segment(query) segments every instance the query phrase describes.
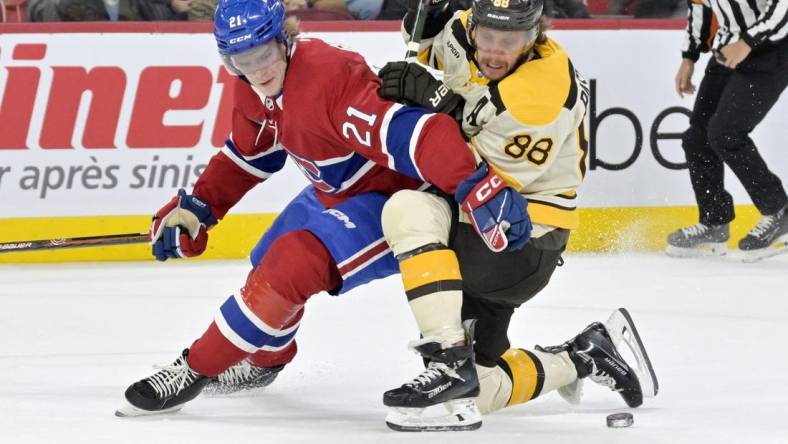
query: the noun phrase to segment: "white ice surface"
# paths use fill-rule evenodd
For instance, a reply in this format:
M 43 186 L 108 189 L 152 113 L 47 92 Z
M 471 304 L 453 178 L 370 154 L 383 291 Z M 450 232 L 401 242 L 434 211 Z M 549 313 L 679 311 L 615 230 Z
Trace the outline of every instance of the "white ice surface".
M 509 332 L 514 346 L 531 348 L 534 344 L 553 345 L 570 338 L 593 320 L 604 320 L 617 305 L 629 307 L 651 355 L 660 381 L 660 395 L 634 410 L 635 424 L 631 429 L 607 429 L 605 415 L 627 410 L 619 396 L 589 382 L 583 404 L 573 408 L 553 393 L 532 402 L 488 416 L 479 432 L 403 434 L 386 429 L 381 393 L 408 380 L 421 370 L 419 359 L 405 349 L 407 341 L 414 338 L 415 328 L 397 276 L 377 282 L 338 298 L 320 295 L 311 300 L 298 336 L 300 353 L 273 385 L 258 393 L 220 398 L 199 397 L 178 413 L 154 418 L 123 419 L 112 416 L 128 384 L 152 373 L 151 364 L 171 362 L 209 323 L 217 306 L 242 283 L 248 268 L 246 262 L 195 262 L 0 266 L 0 443 L 334 443 L 520 443 L 771 443 L 788 441 L 788 255 L 751 265 L 721 259 L 677 260 L 655 254 L 569 255 L 546 290 L 516 313 Z

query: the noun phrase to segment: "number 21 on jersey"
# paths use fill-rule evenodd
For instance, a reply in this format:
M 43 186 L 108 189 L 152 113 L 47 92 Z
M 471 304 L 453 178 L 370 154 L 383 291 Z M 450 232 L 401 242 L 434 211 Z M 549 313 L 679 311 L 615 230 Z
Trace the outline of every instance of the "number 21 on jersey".
M 368 147 L 371 147 L 371 131 L 363 129 L 360 131 L 356 123 L 364 123 L 366 126 L 371 128 L 374 124 L 377 116 L 374 114 L 368 114 L 349 106 L 346 111 L 348 118 L 349 119 L 342 124 L 342 133 L 345 138 L 351 139 L 351 135 L 361 144 Z

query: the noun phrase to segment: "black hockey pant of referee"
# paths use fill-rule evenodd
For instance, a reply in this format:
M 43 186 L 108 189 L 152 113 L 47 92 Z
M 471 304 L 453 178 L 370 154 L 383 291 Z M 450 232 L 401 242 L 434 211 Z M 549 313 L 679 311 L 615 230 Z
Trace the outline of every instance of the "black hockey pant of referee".
M 709 225 L 720 225 L 734 220 L 733 198 L 724 188 L 724 163 L 728 166 L 738 178 L 760 212 L 765 215 L 774 214 L 788 203 L 788 198 L 779 178 L 770 171 L 749 135 L 773 106 L 788 83 L 788 39 L 783 39 L 782 43 L 754 51 L 733 71 L 711 59 L 700 84 L 690 122 L 690 128 L 684 133 L 682 146 L 685 152 L 693 188 L 700 212 L 700 222 Z

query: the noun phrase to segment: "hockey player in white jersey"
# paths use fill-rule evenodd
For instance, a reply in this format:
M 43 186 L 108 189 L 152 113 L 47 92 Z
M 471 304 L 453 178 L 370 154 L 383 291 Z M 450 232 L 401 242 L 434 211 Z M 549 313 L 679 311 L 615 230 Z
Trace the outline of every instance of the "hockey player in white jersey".
M 588 166 L 588 123 L 586 114 L 590 87 L 574 67 L 564 50 L 544 33 L 543 0 L 475 0 L 470 10 L 449 13 L 448 0 L 425 0 L 426 20 L 418 57 L 421 63 L 443 72 L 443 82 L 437 81 L 420 63 L 390 62 L 380 72 L 382 97 L 454 115 L 481 165 L 480 173 L 462 183 L 453 197 L 440 192 L 400 191 L 393 195 L 383 209 L 384 234 L 399 262 L 404 286 L 422 338 L 411 346 L 428 361 L 427 369 L 412 381 L 384 394 L 384 404 L 392 408 L 386 423 L 395 430 L 471 430 L 481 426 L 481 414 L 525 402 L 556 388 L 566 398 L 577 400 L 580 379 L 587 376 L 619 393 L 630 407 L 640 406 L 644 397 L 657 395 L 657 379 L 627 310 L 617 310 L 606 324 L 595 322 L 563 345 L 528 350 L 510 347 L 507 331 L 513 311 L 544 288 L 558 265 L 572 229 L 578 227 L 577 192 Z M 474 212 L 468 217 L 454 205 L 470 196 L 481 199 L 499 185 L 485 179 L 486 170 L 492 171 L 527 198 L 532 232 L 526 245 L 495 230 L 497 214 Z M 402 29 L 407 39 L 416 17 L 419 1 L 411 1 Z M 633 352 L 637 366 L 629 365 L 619 353 L 619 344 L 626 343 Z M 424 408 L 442 404 L 450 414 L 427 417 Z M 472 350 L 464 338 L 475 331 L 475 343 Z M 479 379 L 472 370 L 474 356 Z M 478 237 L 474 230 L 490 235 Z

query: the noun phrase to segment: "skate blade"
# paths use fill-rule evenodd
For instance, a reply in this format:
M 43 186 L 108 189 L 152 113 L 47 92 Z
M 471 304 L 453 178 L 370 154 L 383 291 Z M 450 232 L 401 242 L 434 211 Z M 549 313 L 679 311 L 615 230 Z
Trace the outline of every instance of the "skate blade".
M 716 256 L 725 256 L 728 252 L 726 243 L 705 243 L 693 248 L 684 248 L 668 245 L 665 251 L 666 255 L 671 257 L 680 258 L 705 257 Z
M 644 396 L 653 398 L 657 395 L 659 388 L 658 381 L 650 359 L 647 353 L 640 336 L 628 311 L 624 308 L 620 308 L 613 312 L 605 323 L 607 329 L 615 346 L 618 348 L 620 343 L 624 342 L 632 353 L 637 363 L 637 367 L 633 368 L 639 379 Z
M 424 416 L 430 413 L 430 408 L 392 408 L 386 418 L 386 424 L 390 429 L 401 432 L 435 432 L 458 431 L 471 431 L 479 429 L 482 425 L 482 418 L 474 399 L 460 399 L 447 402 L 441 405 L 447 410 L 448 414 L 433 416 Z
M 778 240 L 770 246 L 759 250 L 747 251 L 742 251 L 742 261 L 745 263 L 753 263 L 782 254 L 788 253 L 788 235 L 776 239 Z
M 132 405 L 126 400 L 123 405 L 115 411 L 115 417 L 134 417 L 158 415 L 163 414 L 174 413 L 182 409 L 183 405 L 176 406 L 166 409 L 152 411 L 141 409 Z

